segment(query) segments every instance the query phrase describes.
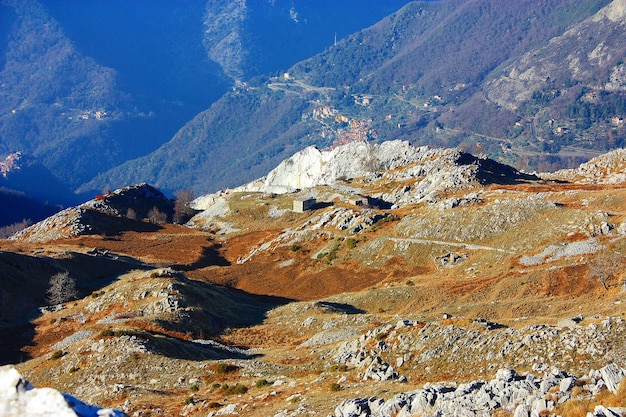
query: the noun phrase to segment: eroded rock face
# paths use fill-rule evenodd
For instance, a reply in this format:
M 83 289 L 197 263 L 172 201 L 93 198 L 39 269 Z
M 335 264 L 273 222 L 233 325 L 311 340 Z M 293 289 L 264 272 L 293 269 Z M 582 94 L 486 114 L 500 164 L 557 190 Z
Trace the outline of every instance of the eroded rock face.
M 51 388 L 35 388 L 21 376 L 19 372 L 12 366 L 2 366 L 0 370 L 0 416 L 4 417 L 43 416 L 68 417 L 122 417 L 127 415 L 119 410 L 107 409 L 88 405 L 68 394 L 63 393 Z

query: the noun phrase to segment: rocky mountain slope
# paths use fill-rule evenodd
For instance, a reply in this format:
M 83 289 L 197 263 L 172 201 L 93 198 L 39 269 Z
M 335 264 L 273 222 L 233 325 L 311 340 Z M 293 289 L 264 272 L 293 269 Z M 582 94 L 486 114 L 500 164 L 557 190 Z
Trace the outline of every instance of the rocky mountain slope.
M 256 181 L 196 199 L 192 205 L 200 211 L 185 227 L 126 219 L 128 207 L 140 212 L 163 198 L 147 185 L 126 188 L 83 205 L 93 216 L 79 218 L 85 233 L 67 233 L 67 222 L 48 220 L 0 244 L 3 325 L 14 343 L 2 347 L 18 370 L 37 386 L 50 386 L 93 404 L 122 410 L 131 415 L 212 415 L 291 416 L 306 415 L 365 416 L 408 415 L 527 416 L 533 415 L 610 416 L 623 414 L 626 403 L 623 380 L 626 375 L 624 333 L 624 256 L 626 240 L 626 188 L 623 181 L 624 152 L 620 150 L 599 157 L 575 170 L 529 175 L 497 162 L 451 149 L 416 147 L 406 142 L 394 141 L 381 144 L 353 143 L 324 152 L 310 147 L 296 154 Z M 77 280 L 78 298 L 37 313 L 34 307 L 43 304 L 47 280 L 59 269 Z M 39 295 L 21 291 L 18 283 L 34 281 Z M 313 197 L 316 204 L 302 211 L 294 203 Z M 24 314 L 10 315 L 12 304 L 21 304 Z M 31 313 L 28 324 L 19 318 Z

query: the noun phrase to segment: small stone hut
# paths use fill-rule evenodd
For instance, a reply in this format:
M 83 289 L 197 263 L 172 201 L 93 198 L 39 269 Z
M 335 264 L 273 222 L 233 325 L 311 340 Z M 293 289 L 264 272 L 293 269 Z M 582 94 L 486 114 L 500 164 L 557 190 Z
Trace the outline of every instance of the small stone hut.
M 312 197 L 307 197 L 309 198 L 299 198 L 294 200 L 293 203 L 293 211 L 302 213 L 303 212 L 312 209 L 316 204 L 316 199 Z

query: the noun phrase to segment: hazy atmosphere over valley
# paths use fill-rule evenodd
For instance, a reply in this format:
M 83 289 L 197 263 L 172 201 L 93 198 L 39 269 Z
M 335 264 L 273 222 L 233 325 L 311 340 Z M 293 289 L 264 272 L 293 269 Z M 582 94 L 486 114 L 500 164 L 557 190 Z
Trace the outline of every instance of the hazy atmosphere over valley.
M 626 143 L 626 0 L 426 0 L 153 0 L 0 0 L 0 416 L 157 416 L 510 417 L 618 417 L 626 415 Z

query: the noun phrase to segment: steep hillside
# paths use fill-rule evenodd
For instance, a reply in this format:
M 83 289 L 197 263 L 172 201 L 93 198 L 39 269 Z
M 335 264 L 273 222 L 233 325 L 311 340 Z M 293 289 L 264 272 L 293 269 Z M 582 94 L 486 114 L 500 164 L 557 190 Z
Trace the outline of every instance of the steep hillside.
M 406 4 L 409 0 L 389 0 L 382 2 L 374 0 L 347 0 L 340 2 L 321 0 L 312 3 L 304 1 L 275 0 L 271 1 L 207 1 L 204 23 L 203 43 L 210 58 L 220 64 L 226 73 L 235 80 L 244 81 L 260 75 L 273 73 L 290 67 L 295 63 L 322 51 L 333 43 L 365 27 L 394 12 Z
M 577 165 L 609 149 L 622 146 L 626 132 L 623 122 L 624 104 L 622 60 L 624 51 L 619 41 L 624 35 L 622 0 L 583 2 L 560 0 L 500 4 L 479 0 L 413 2 L 372 26 L 343 39 L 312 58 L 300 62 L 278 76 L 262 77 L 243 83 L 181 129 L 171 142 L 153 153 L 101 175 L 80 188 L 94 190 L 107 183 L 117 186 L 130 182 L 150 181 L 170 190 L 176 183 L 200 193 L 235 186 L 256 177 L 294 152 L 312 144 L 322 148 L 354 141 L 380 141 L 402 139 L 421 145 L 453 146 L 528 170 L 553 170 Z M 232 123 L 234 115 L 250 123 Z M 237 155 L 224 151 L 237 145 Z
M 235 80 L 239 82 L 261 74 L 282 70 L 332 44 L 336 32 L 340 38 L 374 22 L 405 4 L 406 0 L 380 2 L 368 0 L 367 5 L 352 1 L 334 5 L 329 2 L 316 2 L 316 7 L 286 1 L 258 2 L 223 2 L 207 1 L 185 2 L 154 1 L 146 4 L 118 1 L 81 1 L 69 6 L 63 2 L 43 0 L 13 1 L 0 1 L 0 132 L 0 158 L 17 151 L 38 160 L 49 173 L 37 172 L 38 182 L 58 181 L 61 185 L 55 192 L 64 205 L 77 204 L 72 191 L 95 176 L 127 161 L 150 153 L 171 139 L 184 124 L 206 109 L 231 88 Z M 27 189 L 17 189 L 43 201 L 50 200 L 45 194 L 50 188 L 41 186 L 34 195 Z M 166 191 L 176 191 L 188 186 L 178 179 Z M 88 195 L 102 190 L 113 184 L 97 185 Z M 144 181 L 133 180 L 112 185 L 116 187 Z M 139 174 L 156 183 L 154 176 Z M 266 156 L 255 155 L 252 159 L 263 160 Z M 271 165 L 259 168 L 266 171 Z
M 623 149 L 603 155 L 575 170 L 529 175 L 502 164 L 453 149 L 416 147 L 399 140 L 380 144 L 352 143 L 322 152 L 310 147 L 283 161 L 265 176 L 237 188 L 199 197 L 192 205 L 201 212 L 185 227 L 166 224 L 151 227 L 146 221 L 120 224 L 125 210 L 149 206 L 129 197 L 152 189 L 146 185 L 126 188 L 84 205 L 97 213 L 76 220 L 84 230 L 99 228 L 95 233 L 60 235 L 68 227 L 59 217 L 49 219 L 1 244 L 3 313 L 13 313 L 9 300 L 20 300 L 24 314 L 3 316 L 6 330 L 22 337 L 5 338 L 6 363 L 28 358 L 16 367 L 37 386 L 51 386 L 94 404 L 121 409 L 131 415 L 153 414 L 202 416 L 239 413 L 252 416 L 351 415 L 373 416 L 463 412 L 469 416 L 564 415 L 578 417 L 610 408 L 619 416 L 626 404 L 623 379 L 626 375 L 624 257 L 626 250 L 626 193 Z M 42 300 L 52 274 L 64 270 L 77 281 L 78 298 L 36 314 L 33 307 Z M 17 318 L 30 311 L 34 315 L 28 324 Z

